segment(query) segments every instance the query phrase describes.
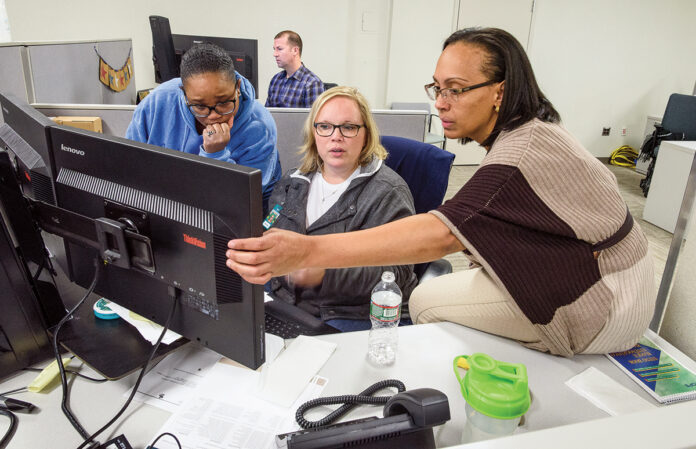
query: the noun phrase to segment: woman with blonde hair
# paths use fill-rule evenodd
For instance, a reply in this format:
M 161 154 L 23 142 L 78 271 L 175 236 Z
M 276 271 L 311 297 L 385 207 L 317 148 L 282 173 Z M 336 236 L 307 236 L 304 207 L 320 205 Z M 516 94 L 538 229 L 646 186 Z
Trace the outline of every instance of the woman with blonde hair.
M 397 174 L 384 164 L 388 152 L 380 144 L 378 130 L 366 100 L 355 88 L 340 86 L 326 91 L 314 102 L 304 129 L 303 159 L 300 168 L 288 171 L 275 187 L 270 199 L 269 208 L 279 204 L 282 208 L 274 227 L 308 235 L 322 235 L 370 228 L 414 214 L 413 200 L 408 186 Z M 405 304 L 416 283 L 412 265 L 398 265 L 333 269 L 311 268 L 291 272 L 287 276 L 271 278 L 270 292 L 277 299 L 292 303 L 343 331 L 369 328 L 369 304 L 371 291 L 385 269 L 393 272 L 402 291 Z

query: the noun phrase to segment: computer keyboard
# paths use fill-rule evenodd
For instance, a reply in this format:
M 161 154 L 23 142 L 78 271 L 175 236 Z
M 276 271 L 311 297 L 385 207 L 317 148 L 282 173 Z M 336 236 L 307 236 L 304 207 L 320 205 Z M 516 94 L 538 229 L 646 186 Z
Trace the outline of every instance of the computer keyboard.
M 299 324 L 285 322 L 267 313 L 265 315 L 265 332 L 278 336 L 285 339 L 295 338 L 300 335 L 310 335 Z
M 341 332 L 336 329 L 326 324 L 320 319 L 301 309 L 293 305 L 280 300 L 265 302 L 265 331 L 271 334 L 276 335 L 284 339 L 295 338 L 301 335 L 307 335 L 311 336 L 335 333 Z

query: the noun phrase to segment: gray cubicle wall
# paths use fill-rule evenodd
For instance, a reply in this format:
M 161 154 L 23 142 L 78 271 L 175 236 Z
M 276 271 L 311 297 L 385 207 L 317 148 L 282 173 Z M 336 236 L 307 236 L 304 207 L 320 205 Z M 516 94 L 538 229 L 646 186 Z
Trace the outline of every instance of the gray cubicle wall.
M 32 104 L 36 109 L 48 116 L 97 116 L 102 118 L 103 131 L 107 134 L 124 137 L 132 116 L 135 106 L 131 105 L 75 104 Z M 303 141 L 302 130 L 310 109 L 300 108 L 268 108 L 276 123 L 278 134 L 278 147 L 281 164 L 283 171 L 299 166 L 300 157 L 297 153 Z M 428 114 L 424 111 L 372 110 L 373 114 L 381 135 L 391 135 L 404 137 L 424 142 Z
M 136 96 L 135 78 L 133 77 L 126 89 L 120 92 L 114 92 L 99 81 L 99 60 L 95 48 L 107 63 L 117 70 L 125 63 L 131 51 L 132 43 L 130 39 L 116 39 L 114 40 L 55 42 L 19 42 L 0 44 L 0 91 L 11 93 L 32 103 L 93 104 L 134 104 Z M 131 64 L 134 69 L 134 61 L 131 54 Z
M 28 99 L 27 86 L 24 80 L 29 76 L 26 58 L 26 47 L 15 45 L 0 45 L 0 91 L 12 94 L 20 98 Z
M 308 108 L 268 108 L 276 123 L 278 134 L 278 148 L 283 171 L 299 166 L 301 158 L 297 152 L 303 142 L 302 130 L 309 112 Z M 424 142 L 428 112 L 415 110 L 372 110 L 373 114 L 381 135 L 390 135 L 404 137 Z
M 62 116 L 94 116 L 102 118 L 103 133 L 120 137 L 124 137 L 136 106 L 132 105 L 81 104 L 37 104 L 32 105 L 40 112 L 49 117 Z

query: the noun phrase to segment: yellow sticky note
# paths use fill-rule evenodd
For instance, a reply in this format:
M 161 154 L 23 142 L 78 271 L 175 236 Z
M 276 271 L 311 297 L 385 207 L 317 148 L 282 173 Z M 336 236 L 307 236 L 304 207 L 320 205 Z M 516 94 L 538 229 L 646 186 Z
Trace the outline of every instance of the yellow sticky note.
M 55 379 L 59 376 L 59 368 L 56 360 L 53 360 L 48 366 L 44 368 L 34 380 L 27 387 L 28 391 L 36 393 L 41 391 L 49 384 Z M 68 365 L 71 359 L 69 358 L 63 358 L 62 361 L 64 368 Z

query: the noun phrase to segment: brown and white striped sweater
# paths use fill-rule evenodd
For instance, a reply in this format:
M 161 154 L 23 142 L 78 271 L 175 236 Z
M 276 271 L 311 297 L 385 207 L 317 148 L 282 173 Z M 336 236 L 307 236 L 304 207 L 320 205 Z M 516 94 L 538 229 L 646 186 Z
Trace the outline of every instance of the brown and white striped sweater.
M 655 302 L 653 264 L 645 237 L 628 212 L 612 173 L 561 126 L 534 119 L 512 131 L 501 133 L 475 174 L 452 199 L 433 212 L 447 225 L 470 253 L 468 257 L 482 266 L 536 328 L 540 341 L 527 346 L 554 354 L 569 356 L 578 353 L 602 353 L 627 349 L 634 345 L 646 329 L 652 316 Z

